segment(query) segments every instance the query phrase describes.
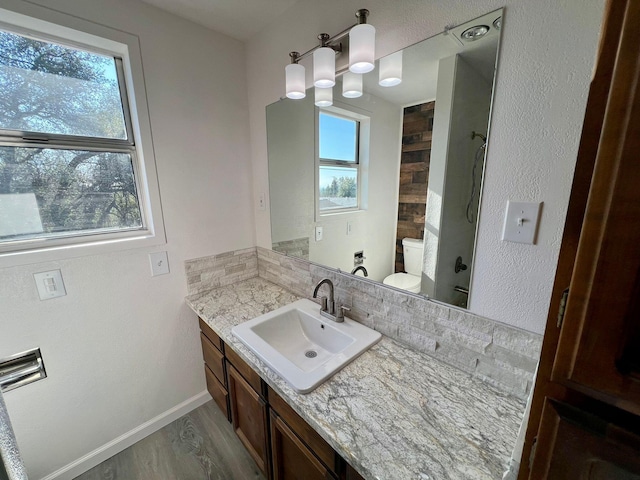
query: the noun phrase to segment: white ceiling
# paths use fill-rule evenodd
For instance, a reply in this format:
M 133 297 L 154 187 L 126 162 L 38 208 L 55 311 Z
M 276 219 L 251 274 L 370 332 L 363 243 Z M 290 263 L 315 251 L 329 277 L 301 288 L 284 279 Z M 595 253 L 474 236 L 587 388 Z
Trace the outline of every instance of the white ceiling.
M 144 2 L 239 40 L 246 40 L 261 30 L 288 8 L 297 2 L 297 0 L 141 0 Z

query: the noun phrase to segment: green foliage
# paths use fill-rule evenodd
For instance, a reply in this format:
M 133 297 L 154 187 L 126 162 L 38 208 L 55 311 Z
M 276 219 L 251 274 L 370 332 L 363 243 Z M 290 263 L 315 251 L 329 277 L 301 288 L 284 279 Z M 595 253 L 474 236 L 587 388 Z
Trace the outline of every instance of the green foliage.
M 345 176 L 337 178 L 335 176 L 330 184 L 320 189 L 320 195 L 323 197 L 338 197 L 355 198 L 357 195 L 357 188 L 356 179 L 352 177 L 343 177 Z
M 113 59 L 0 31 L 0 128 L 91 137 L 126 138 L 118 86 L 113 73 Z M 95 229 L 136 227 L 141 225 L 140 209 L 137 198 L 131 156 L 127 153 L 35 147 L 1 146 L 0 151 L 0 194 L 35 194 L 45 234 Z

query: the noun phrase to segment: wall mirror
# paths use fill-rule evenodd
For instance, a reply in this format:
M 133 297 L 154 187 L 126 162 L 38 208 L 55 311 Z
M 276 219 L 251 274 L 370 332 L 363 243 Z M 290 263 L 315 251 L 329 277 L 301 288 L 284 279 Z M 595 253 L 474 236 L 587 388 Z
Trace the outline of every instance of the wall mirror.
M 352 98 L 342 96 L 350 79 L 345 75 L 338 77 L 331 106 L 317 106 L 312 87 L 302 100 L 282 99 L 266 108 L 272 244 L 274 250 L 344 271 L 360 275 L 367 274 L 369 279 L 461 307 L 467 307 L 472 271 L 494 80 L 503 10 L 496 10 L 378 60 L 375 70 L 363 76 L 362 95 Z M 381 65 L 388 62 L 401 65 L 401 83 L 394 86 L 380 86 Z

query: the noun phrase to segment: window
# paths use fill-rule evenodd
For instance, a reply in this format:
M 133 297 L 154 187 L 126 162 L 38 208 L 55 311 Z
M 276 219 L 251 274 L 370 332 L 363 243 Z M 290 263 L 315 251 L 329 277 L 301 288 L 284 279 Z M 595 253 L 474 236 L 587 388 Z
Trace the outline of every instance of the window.
M 108 54 L 98 48 L 65 45 L 63 41 L 49 41 L 45 35 L 16 33 L 2 29 L 0 33 L 0 253 L 91 241 L 127 238 L 150 231 L 150 209 L 143 194 L 142 169 L 127 97 L 123 56 Z
M 318 190 L 318 210 L 322 214 L 359 209 L 359 140 L 360 122 L 350 118 L 320 111 L 318 123 L 318 155 L 319 159 Z

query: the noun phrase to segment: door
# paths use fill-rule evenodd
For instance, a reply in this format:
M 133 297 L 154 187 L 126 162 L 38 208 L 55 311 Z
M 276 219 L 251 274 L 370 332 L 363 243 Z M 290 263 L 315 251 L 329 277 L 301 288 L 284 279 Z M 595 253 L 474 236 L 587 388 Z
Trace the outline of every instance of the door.
M 610 0 L 607 4 L 596 68 L 590 91 L 563 240 L 532 405 L 518 479 L 597 479 L 604 478 L 640 480 L 640 354 L 640 3 L 636 0 Z M 563 295 L 566 301 L 564 314 L 560 306 Z

